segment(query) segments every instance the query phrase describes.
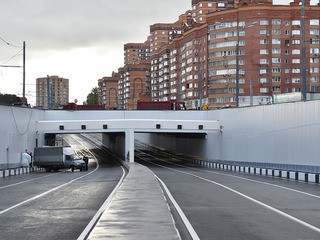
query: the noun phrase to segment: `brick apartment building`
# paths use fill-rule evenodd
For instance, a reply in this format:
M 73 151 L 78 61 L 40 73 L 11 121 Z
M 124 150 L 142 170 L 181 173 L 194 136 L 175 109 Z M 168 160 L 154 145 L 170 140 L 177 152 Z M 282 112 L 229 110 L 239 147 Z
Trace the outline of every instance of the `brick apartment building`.
M 296 0 L 288 5 L 273 5 L 271 0 L 244 0 L 237 3 L 233 1 L 199 0 L 192 0 L 192 9 L 181 15 L 176 23 L 169 24 L 156 23 L 150 26 L 150 34 L 146 43 L 125 45 L 125 66 L 119 69 L 118 92 L 118 109 L 135 109 L 137 100 L 141 99 L 144 93 L 154 101 L 163 100 L 181 100 L 186 102 L 187 108 L 192 109 L 198 109 L 201 103 L 206 103 L 211 109 L 237 105 L 242 106 L 264 104 L 269 104 L 275 94 L 302 92 L 302 74 L 305 68 L 306 78 L 306 92 L 320 93 L 319 72 L 319 57 L 320 5 L 311 5 L 309 0 L 305 0 L 305 42 L 303 40 L 303 32 L 300 1 Z M 149 53 L 147 58 L 143 55 L 135 55 L 138 51 Z M 306 51 L 306 61 L 303 61 L 303 55 L 304 43 Z
M 114 72 L 113 72 L 111 77 L 102 77 L 104 78 L 98 80 L 98 89 L 99 105 L 102 105 L 106 107 L 106 109 L 117 109 L 118 107 L 118 86 L 119 74 Z
M 41 107 L 45 109 L 58 109 L 65 105 L 69 102 L 69 79 L 67 79 L 57 76 L 50 76 L 48 79 L 47 77 L 41 78 L 37 78 L 36 81 L 36 106 Z

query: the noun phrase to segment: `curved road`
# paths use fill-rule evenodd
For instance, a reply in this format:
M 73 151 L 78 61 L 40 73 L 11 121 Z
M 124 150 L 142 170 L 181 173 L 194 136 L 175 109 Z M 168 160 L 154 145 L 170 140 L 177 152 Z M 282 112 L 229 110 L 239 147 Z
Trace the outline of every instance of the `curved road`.
M 63 137 L 71 146 L 78 150 L 90 155 L 89 171 L 76 171 L 73 173 L 69 170 L 61 170 L 57 173 L 48 173 L 43 171 L 0 179 L 0 239 L 6 240 L 17 239 L 77 239 L 116 186 L 123 175 L 123 169 L 117 163 L 112 160 L 112 156 L 102 149 L 98 149 L 96 145 L 93 141 L 83 140 L 80 136 L 74 135 L 67 135 Z M 94 161 L 94 157 L 91 152 L 97 157 L 99 164 Z
M 191 224 L 199 239 L 206 240 L 232 240 L 237 239 L 254 240 L 258 239 L 265 240 L 283 239 L 298 240 L 313 240 L 320 239 L 320 186 L 315 184 L 298 182 L 269 177 L 258 176 L 240 173 L 207 169 L 192 165 L 187 163 L 183 156 L 179 155 L 169 154 L 163 151 L 152 152 L 148 149 L 141 148 L 136 154 L 137 161 L 151 169 L 165 184 Z M 186 232 L 185 227 L 180 225 L 179 228 L 183 239 L 191 239 Z M 181 219 L 176 216 L 176 222 L 181 224 Z

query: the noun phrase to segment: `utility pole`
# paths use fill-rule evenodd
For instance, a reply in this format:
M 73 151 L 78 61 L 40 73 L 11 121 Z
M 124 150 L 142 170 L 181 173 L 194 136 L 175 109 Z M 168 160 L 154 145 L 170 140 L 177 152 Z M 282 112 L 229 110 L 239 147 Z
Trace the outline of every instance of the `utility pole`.
M 50 109 L 50 78 L 48 74 L 47 77 L 47 109 Z
M 26 46 L 25 45 L 25 41 L 23 41 L 23 94 L 22 105 L 25 105 L 26 104 L 25 91 L 25 61 L 26 57 L 25 50 Z

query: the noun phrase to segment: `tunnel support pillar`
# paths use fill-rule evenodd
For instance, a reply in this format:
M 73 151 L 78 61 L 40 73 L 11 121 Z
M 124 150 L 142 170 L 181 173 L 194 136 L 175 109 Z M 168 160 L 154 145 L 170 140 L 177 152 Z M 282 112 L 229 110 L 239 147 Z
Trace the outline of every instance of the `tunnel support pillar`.
M 127 162 L 133 163 L 134 161 L 134 129 L 126 129 L 125 132 L 125 153 L 126 153 L 125 157 Z

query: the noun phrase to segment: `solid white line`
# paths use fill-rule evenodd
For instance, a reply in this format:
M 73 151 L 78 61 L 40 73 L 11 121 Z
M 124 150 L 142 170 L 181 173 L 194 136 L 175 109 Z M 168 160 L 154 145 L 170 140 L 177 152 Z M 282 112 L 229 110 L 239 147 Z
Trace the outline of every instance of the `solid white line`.
M 197 168 L 195 167 L 190 167 L 182 165 L 164 160 L 158 159 L 164 162 L 170 163 L 170 164 L 186 168 L 203 172 L 212 173 L 218 175 L 226 176 L 243 180 L 257 183 L 267 185 L 294 192 L 312 197 L 320 199 L 320 196 L 316 195 L 290 188 L 274 184 L 260 181 L 247 178 L 233 175 L 221 173 L 222 172 L 215 172 Z
M 261 202 L 238 191 L 219 183 L 190 173 L 185 172 L 167 167 L 158 164 L 154 164 L 180 173 L 181 173 L 192 176 L 199 179 L 212 183 L 230 191 L 239 195 L 249 200 L 270 210 L 295 222 L 316 232 L 320 233 L 320 229 L 310 224 L 292 216 L 275 208 L 271 206 Z M 153 162 L 147 161 L 151 163 Z
M 53 176 L 60 174 L 62 173 L 55 173 L 57 174 L 52 174 L 36 178 L 31 179 L 29 180 L 23 181 L 16 183 L 0 187 L 0 189 L 3 189 L 15 186 L 26 183 L 37 180 L 44 178 L 45 178 Z
M 87 239 L 88 236 L 91 231 L 98 221 L 103 212 L 106 211 L 110 204 L 112 199 L 114 196 L 116 192 L 122 183 L 125 177 L 125 171 L 123 167 L 121 166 L 123 173 L 123 174 L 117 185 L 113 190 L 106 200 L 91 220 L 87 226 L 83 231 L 79 237 L 76 239 L 79 240 Z
M 10 207 L 1 211 L 0 210 L 0 215 L 9 211 L 22 205 L 37 199 L 55 191 L 72 183 L 89 175 L 95 172 L 98 168 L 98 166 L 96 169 L 91 172 L 86 174 L 82 176 L 72 180 L 68 182 L 58 186 L 43 193 L 35 196 L 17 204 Z
M 192 239 L 196 240 L 200 240 L 196 232 L 187 218 L 182 210 L 178 204 L 175 200 L 174 198 L 167 187 L 161 179 L 156 175 L 155 176 L 162 185 L 167 194 L 177 211 L 186 227 L 188 231 L 192 238 Z

